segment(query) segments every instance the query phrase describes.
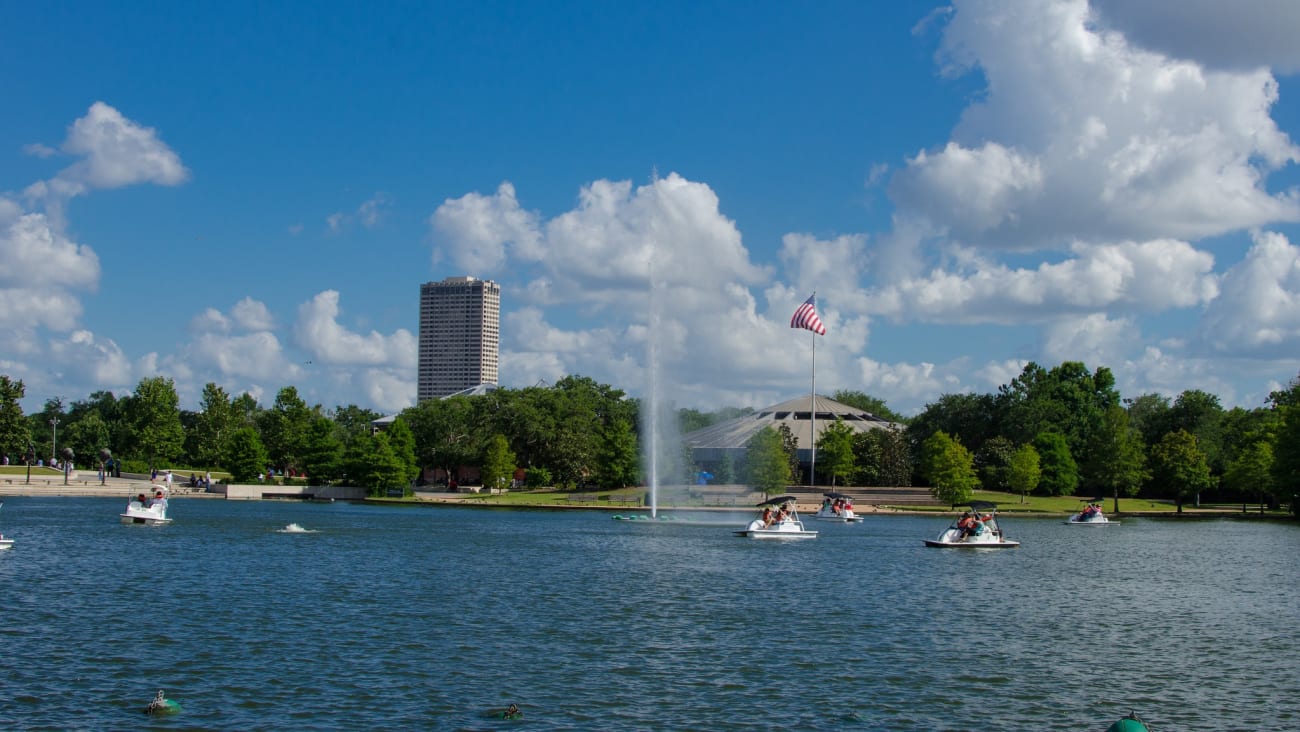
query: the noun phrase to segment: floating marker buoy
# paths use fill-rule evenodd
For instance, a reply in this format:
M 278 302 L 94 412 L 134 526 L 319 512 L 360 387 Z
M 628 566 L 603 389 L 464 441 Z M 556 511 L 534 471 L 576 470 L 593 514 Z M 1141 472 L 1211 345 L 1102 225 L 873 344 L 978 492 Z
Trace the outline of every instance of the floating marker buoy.
M 1149 732 L 1149 728 L 1145 724 L 1133 711 L 1127 716 L 1120 719 L 1115 722 L 1107 728 L 1106 732 Z
M 143 712 L 150 715 L 157 714 L 167 714 L 176 713 L 181 711 L 180 705 L 176 702 L 165 698 L 163 690 L 159 689 L 155 698 L 149 704 Z

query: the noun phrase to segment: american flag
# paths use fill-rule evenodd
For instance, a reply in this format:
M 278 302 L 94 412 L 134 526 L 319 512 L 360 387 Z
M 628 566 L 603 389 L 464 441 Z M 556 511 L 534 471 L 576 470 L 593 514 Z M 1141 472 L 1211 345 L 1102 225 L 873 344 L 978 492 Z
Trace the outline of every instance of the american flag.
M 796 309 L 791 321 L 791 328 L 801 328 L 810 330 L 819 335 L 825 335 L 826 329 L 816 312 L 815 293 Z

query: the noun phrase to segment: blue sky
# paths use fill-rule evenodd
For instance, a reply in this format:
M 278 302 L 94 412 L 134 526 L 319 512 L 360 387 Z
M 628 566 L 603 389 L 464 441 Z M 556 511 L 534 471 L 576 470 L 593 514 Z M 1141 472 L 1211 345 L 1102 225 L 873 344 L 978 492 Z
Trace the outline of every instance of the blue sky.
M 993 2 L 306 4 L 39 3 L 6 7 L 0 34 L 0 256 L 0 372 L 25 381 L 30 411 L 49 398 L 80 399 L 101 388 L 125 394 L 144 376 L 170 376 L 190 408 L 208 381 L 269 403 L 284 385 L 327 407 L 353 403 L 390 413 L 414 402 L 418 284 L 463 274 L 503 284 L 501 384 L 517 388 L 577 373 L 642 394 L 649 342 L 655 341 L 665 390 L 681 407 L 760 406 L 808 392 L 813 335 L 788 328 L 791 313 L 814 289 L 828 334 L 816 340 L 816 390 L 862 389 L 909 415 L 946 392 L 996 390 L 1031 360 L 1050 366 L 1068 359 L 1113 369 L 1124 396 L 1198 388 L 1249 408 L 1300 373 L 1300 194 L 1298 5 L 1277 0 L 1224 4 L 1205 0 Z

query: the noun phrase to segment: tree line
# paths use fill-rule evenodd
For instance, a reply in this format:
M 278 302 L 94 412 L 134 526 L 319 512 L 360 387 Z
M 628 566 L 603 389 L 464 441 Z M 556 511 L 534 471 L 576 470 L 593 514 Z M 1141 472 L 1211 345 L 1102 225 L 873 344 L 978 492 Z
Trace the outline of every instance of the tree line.
M 352 404 L 333 408 L 307 405 L 292 385 L 282 388 L 265 408 L 250 393 L 232 395 L 213 383 L 206 384 L 197 410 L 182 410 L 171 378 L 146 377 L 127 396 L 99 390 L 82 401 L 47 400 L 40 411 L 24 415 L 18 402 L 25 396 L 23 382 L 0 374 L 0 451 L 15 464 L 30 450 L 42 460 L 71 448 L 76 465 L 95 467 L 105 449 L 130 473 L 171 466 L 227 471 L 240 482 L 267 470 L 316 482 L 345 482 L 377 492 L 409 489 L 429 469 L 453 481 L 464 466 L 476 466 L 484 486 L 508 485 L 521 473 L 527 486 L 614 488 L 646 482 L 641 463 L 641 403 L 614 387 L 580 376 L 567 376 L 550 387 L 500 388 L 479 396 L 428 400 L 404 410 L 381 432 L 371 428 L 381 414 Z M 1139 496 L 1176 499 L 1255 500 L 1292 505 L 1300 478 L 1300 376 L 1255 409 L 1224 409 L 1215 395 L 1192 389 L 1171 398 L 1153 393 L 1122 399 L 1110 370 L 1067 361 L 1049 370 L 1030 362 L 1016 378 L 993 393 L 945 393 L 910 420 L 891 411 L 884 401 L 859 391 L 839 390 L 832 398 L 889 420 L 897 427 L 856 432 L 839 421 L 826 424 L 818 441 L 816 485 L 928 485 L 939 499 L 960 504 L 977 488 L 1048 495 Z M 712 467 L 714 483 L 744 482 L 772 493 L 803 480 L 793 434 L 767 428 L 752 439 L 737 465 L 729 458 Z M 681 434 L 751 412 L 750 408 L 726 408 L 711 412 L 676 410 Z M 697 467 L 685 448 L 663 481 L 689 482 Z

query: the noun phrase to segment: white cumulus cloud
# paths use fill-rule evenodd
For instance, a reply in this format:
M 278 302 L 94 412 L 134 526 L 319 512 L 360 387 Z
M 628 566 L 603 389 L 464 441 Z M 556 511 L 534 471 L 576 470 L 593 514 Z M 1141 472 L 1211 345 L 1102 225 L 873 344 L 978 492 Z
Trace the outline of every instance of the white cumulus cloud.
M 1012 268 L 977 257 L 967 257 L 959 269 L 936 269 L 923 277 L 902 280 L 873 291 L 870 311 L 892 317 L 936 322 L 995 323 L 1010 325 L 1054 319 L 1061 315 L 1113 309 L 1150 312 L 1202 304 L 1217 295 L 1217 282 L 1213 272 L 1213 256 L 1179 240 L 1161 240 L 1102 245 L 1076 244 L 1072 247 L 1075 257 L 1055 263 L 1044 263 L 1035 268 Z
M 323 363 L 332 364 L 374 365 L 414 367 L 416 362 L 417 343 L 415 337 L 406 329 L 399 329 L 389 336 L 373 331 L 365 335 L 352 332 L 338 322 L 340 297 L 338 291 L 328 290 L 318 294 L 311 300 L 299 306 L 298 317 L 294 330 L 297 344 Z
M 502 182 L 495 194 L 489 196 L 473 193 L 445 201 L 430 218 L 430 223 L 440 242 L 434 253 L 435 261 L 445 255 L 462 271 L 489 273 L 499 269 L 510 255 L 525 260 L 536 260 L 542 256 L 539 214 L 521 209 L 513 184 Z
M 1101 22 L 1122 32 L 1133 42 L 1175 57 L 1191 59 L 1213 67 L 1233 69 L 1275 68 L 1284 73 L 1300 72 L 1300 45 L 1296 45 L 1296 32 L 1300 25 L 1300 5 L 1292 0 L 1148 0 L 1092 0 Z
M 190 174 L 176 153 L 162 141 L 155 129 L 146 127 L 126 118 L 116 109 L 102 102 L 95 102 L 84 116 L 74 121 L 62 146 L 63 152 L 83 158 L 58 174 L 51 185 L 58 192 L 72 196 L 94 188 L 113 188 L 148 182 L 163 185 L 177 185 L 187 180 Z
M 1132 44 L 1120 33 L 1098 27 L 1086 0 L 1065 0 L 1011 4 L 994 0 L 958 0 L 945 30 L 943 49 L 951 73 L 981 72 L 987 84 L 985 97 L 967 108 L 950 141 L 937 150 L 917 153 L 894 177 L 889 190 L 901 216 L 919 219 L 958 241 L 992 248 L 1027 250 L 1061 247 L 1073 241 L 1146 240 L 1160 238 L 1196 239 L 1274 222 L 1300 220 L 1300 205 L 1294 192 L 1270 193 L 1265 184 L 1269 173 L 1300 158 L 1300 152 L 1269 115 L 1278 97 L 1278 84 L 1267 69 L 1214 70 Z
M 1203 336 L 1210 349 L 1220 354 L 1247 355 L 1268 358 L 1283 356 L 1293 357 L 1300 352 L 1300 250 L 1279 233 L 1265 232 L 1255 235 L 1253 245 L 1244 259 L 1228 270 L 1221 279 L 1222 294 L 1210 304 L 1204 315 Z

